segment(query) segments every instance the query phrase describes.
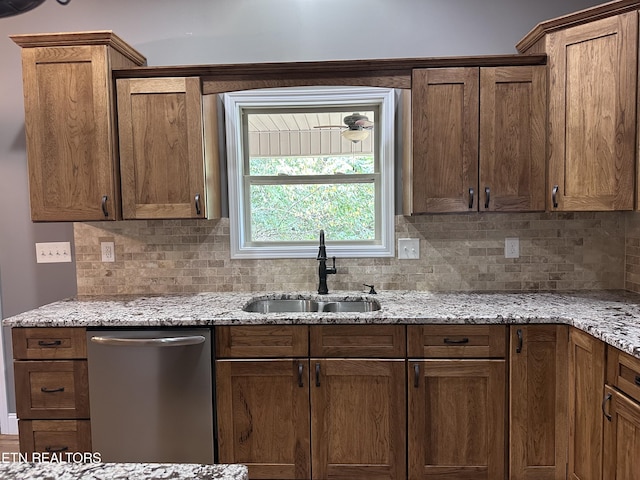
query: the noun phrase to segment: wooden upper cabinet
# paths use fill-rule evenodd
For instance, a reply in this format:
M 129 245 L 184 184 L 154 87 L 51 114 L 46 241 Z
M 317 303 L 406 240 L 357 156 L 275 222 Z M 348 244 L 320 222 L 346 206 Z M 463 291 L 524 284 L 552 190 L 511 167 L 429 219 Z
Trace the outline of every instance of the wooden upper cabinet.
M 638 15 L 635 11 L 608 17 L 550 33 L 546 40 L 550 78 L 549 99 L 549 160 L 548 169 L 549 209 L 574 211 L 597 210 L 631 210 L 634 205 L 634 196 L 638 27 Z
M 411 213 L 463 212 L 468 211 L 544 211 L 546 79 L 545 66 L 470 67 L 414 70 L 412 90 L 413 162 L 412 169 L 412 204 Z
M 26 136 L 32 221 L 73 221 L 116 220 L 120 217 L 118 164 L 115 158 L 116 142 L 114 135 L 114 98 L 111 77 L 112 68 L 128 68 L 145 64 L 146 59 L 110 31 L 81 33 L 29 35 L 15 35 L 11 37 L 22 49 L 22 57 Z
M 414 69 L 412 80 L 413 173 L 412 183 L 413 195 L 412 213 L 465 212 L 476 208 L 478 183 L 478 148 L 479 68 L 475 67 Z
M 203 101 L 199 76 L 187 78 L 145 78 L 117 80 L 118 116 L 123 219 L 189 218 L 212 218 L 220 215 L 214 206 L 219 202 L 213 202 L 215 194 L 219 194 L 219 188 L 209 193 L 205 174 L 218 178 L 217 161 L 205 166 L 205 151 L 203 121 Z M 215 116 L 216 110 L 206 112 L 210 116 Z M 217 160 L 217 147 L 213 156 Z
M 546 102 L 546 68 L 542 66 L 509 66 L 505 67 L 485 67 L 480 70 L 480 119 L 479 180 L 480 193 L 479 210 L 484 211 L 543 211 L 545 207 L 545 153 L 546 135 L 545 124 Z

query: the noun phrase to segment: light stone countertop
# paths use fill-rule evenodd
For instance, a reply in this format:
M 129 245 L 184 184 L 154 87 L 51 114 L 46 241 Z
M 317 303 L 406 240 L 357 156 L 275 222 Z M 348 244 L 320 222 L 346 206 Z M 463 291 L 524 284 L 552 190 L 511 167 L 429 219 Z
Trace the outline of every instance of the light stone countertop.
M 237 465 L 165 464 L 139 463 L 84 463 L 62 462 L 8 462 L 0 464 L 0 478 L 19 480 L 131 480 L 162 480 L 166 479 L 183 480 L 248 480 L 247 466 Z
M 535 293 L 456 293 L 436 293 L 409 291 L 389 291 L 371 295 L 355 292 L 338 292 L 323 296 L 312 292 L 280 293 L 206 293 L 187 295 L 108 297 L 72 299 L 60 301 L 5 319 L 4 325 L 15 327 L 146 327 L 169 326 L 182 327 L 228 325 L 291 324 L 503 324 L 559 323 L 572 325 L 640 359 L 640 295 L 619 291 L 595 291 Z M 252 299 L 257 298 L 307 298 L 329 301 L 368 298 L 379 301 L 382 308 L 378 311 L 363 313 L 252 313 L 243 311 L 242 307 Z

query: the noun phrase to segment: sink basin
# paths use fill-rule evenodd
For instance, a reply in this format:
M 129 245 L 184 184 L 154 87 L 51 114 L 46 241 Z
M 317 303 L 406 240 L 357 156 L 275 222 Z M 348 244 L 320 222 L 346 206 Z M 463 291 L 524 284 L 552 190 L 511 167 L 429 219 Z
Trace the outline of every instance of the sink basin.
M 344 301 L 326 302 L 322 304 L 322 312 L 368 312 L 375 311 L 380 309 L 380 304 L 374 300 L 356 300 L 352 301 Z
M 295 299 L 258 299 L 250 302 L 242 309 L 247 312 L 268 313 L 297 312 L 317 312 L 319 308 L 318 302 L 313 300 Z
M 319 301 L 307 299 L 254 299 L 244 306 L 243 310 L 248 312 L 265 313 L 278 313 L 293 312 L 297 313 L 310 312 L 336 313 L 343 312 L 369 312 L 381 309 L 379 302 L 375 300 L 365 299 L 346 300 L 336 301 Z

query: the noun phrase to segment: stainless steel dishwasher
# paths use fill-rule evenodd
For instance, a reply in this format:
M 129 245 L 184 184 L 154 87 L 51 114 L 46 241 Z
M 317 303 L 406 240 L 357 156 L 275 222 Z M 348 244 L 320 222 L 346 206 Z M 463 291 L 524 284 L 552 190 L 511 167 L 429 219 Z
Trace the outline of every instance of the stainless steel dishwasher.
M 211 330 L 204 328 L 184 330 L 95 330 L 87 332 L 89 385 L 92 446 L 94 452 L 100 453 L 103 462 L 137 462 L 214 463 L 214 440 L 212 378 Z

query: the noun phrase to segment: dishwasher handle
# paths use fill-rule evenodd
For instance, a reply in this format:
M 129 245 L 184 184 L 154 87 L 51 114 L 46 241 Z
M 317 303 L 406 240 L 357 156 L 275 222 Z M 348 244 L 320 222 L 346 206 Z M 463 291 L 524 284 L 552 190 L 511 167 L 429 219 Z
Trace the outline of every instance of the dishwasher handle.
M 204 343 L 205 337 L 201 335 L 196 335 L 194 336 L 170 337 L 146 338 L 127 338 L 111 337 L 97 336 L 91 337 L 91 342 L 103 345 L 118 346 L 155 346 L 160 347 L 183 346 L 189 346 Z

